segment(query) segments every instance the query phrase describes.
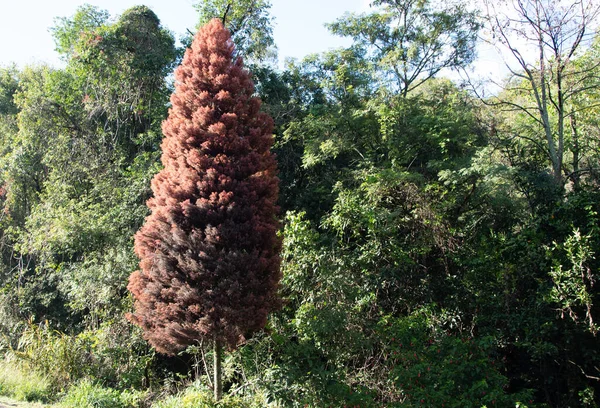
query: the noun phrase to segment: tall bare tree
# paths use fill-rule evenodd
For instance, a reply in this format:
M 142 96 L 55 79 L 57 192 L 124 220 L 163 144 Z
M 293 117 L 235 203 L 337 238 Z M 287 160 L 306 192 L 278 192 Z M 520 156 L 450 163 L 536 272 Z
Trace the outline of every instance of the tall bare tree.
M 566 177 L 578 171 L 576 160 L 571 168 L 565 168 L 565 138 L 578 134 L 568 129 L 574 125 L 577 110 L 570 105 L 575 96 L 587 90 L 596 82 L 589 79 L 599 76 L 600 63 L 582 66 L 573 63 L 589 43 L 595 32 L 596 20 L 600 12 L 599 0 L 508 0 L 499 2 L 495 0 L 484 0 L 487 10 L 487 19 L 493 38 L 493 44 L 504 53 L 506 65 L 511 74 L 505 94 L 528 96 L 524 98 L 513 98 L 494 97 L 489 103 L 503 106 L 509 109 L 523 113 L 539 126 L 541 135 L 532 140 L 547 153 L 556 182 L 562 185 Z M 572 156 L 577 157 L 579 152 L 574 151 Z

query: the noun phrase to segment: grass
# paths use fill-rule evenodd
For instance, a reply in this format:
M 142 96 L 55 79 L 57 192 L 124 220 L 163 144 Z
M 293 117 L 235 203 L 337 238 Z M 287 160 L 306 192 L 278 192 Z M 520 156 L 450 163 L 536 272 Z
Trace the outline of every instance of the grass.
M 47 378 L 23 365 L 12 361 L 0 360 L 0 395 L 13 398 L 17 400 L 31 402 L 38 401 L 49 401 L 51 394 L 51 387 L 50 382 Z
M 25 364 L 9 359 L 0 360 L 0 408 L 137 408 L 148 403 L 147 399 L 149 395 L 146 391 L 124 390 L 111 389 L 86 379 L 70 386 L 65 393 L 61 392 L 60 399 L 56 402 L 58 396 L 54 395 L 51 383 L 46 377 L 31 369 Z M 176 395 L 164 397 L 152 404 L 152 408 L 262 408 L 268 405 L 266 399 L 261 395 L 246 397 L 226 395 L 218 404 L 214 402 L 212 392 L 209 388 L 198 383 L 194 383 Z
M 138 408 L 145 396 L 145 392 L 128 390 L 120 391 L 102 386 L 94 383 L 88 380 L 84 380 L 68 389 L 67 393 L 57 405 L 62 408 Z
M 154 403 L 151 408 L 263 408 L 269 406 L 274 406 L 268 404 L 266 398 L 262 395 L 256 395 L 249 398 L 245 398 L 240 396 L 224 395 L 222 400 L 218 403 L 215 403 L 212 390 L 204 385 L 197 383 L 193 383 L 177 395 L 168 397 Z

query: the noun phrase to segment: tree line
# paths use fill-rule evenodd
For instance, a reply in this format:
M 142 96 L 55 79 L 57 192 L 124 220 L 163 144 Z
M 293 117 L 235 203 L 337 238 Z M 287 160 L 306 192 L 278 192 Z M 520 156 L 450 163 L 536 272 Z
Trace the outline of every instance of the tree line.
M 374 0 L 368 14 L 346 14 L 327 26 L 332 33 L 352 39 L 352 45 L 274 67 L 273 21 L 268 0 L 209 0 L 196 5 L 201 26 L 216 17 L 224 22 L 255 84 L 253 96 L 262 99 L 262 111 L 271 116 L 280 182 L 279 203 L 282 225 L 280 308 L 269 316 L 265 329 L 246 338 L 233 331 L 226 340 L 240 346 L 223 358 L 223 406 L 498 407 L 595 407 L 600 401 L 600 359 L 598 344 L 599 153 L 600 41 L 596 34 L 600 6 L 594 1 L 516 0 L 486 3 L 479 11 L 469 3 L 403 0 Z M 23 398 L 74 401 L 76 393 L 106 395 L 114 406 L 212 406 L 211 345 L 199 339 L 171 357 L 155 352 L 125 316 L 134 309 L 127 287 L 129 276 L 139 268 L 133 238 L 149 214 L 150 180 L 161 171 L 161 127 L 169 108 L 186 110 L 168 98 L 183 78 L 172 75 L 192 37 L 182 38 L 182 48 L 149 7 L 137 6 L 114 18 L 94 6 L 81 6 L 72 17 L 59 18 L 51 31 L 65 68 L 39 66 L 0 68 L 1 334 L 6 366 L 45 376 L 45 388 Z M 499 49 L 507 64 L 507 78 L 495 78 L 496 92 L 479 85 L 469 70 L 481 41 Z M 170 347 L 160 335 L 153 342 L 162 352 Z M 453 69 L 464 78 L 454 82 L 443 76 Z M 148 240 L 137 249 L 141 254 L 153 245 Z

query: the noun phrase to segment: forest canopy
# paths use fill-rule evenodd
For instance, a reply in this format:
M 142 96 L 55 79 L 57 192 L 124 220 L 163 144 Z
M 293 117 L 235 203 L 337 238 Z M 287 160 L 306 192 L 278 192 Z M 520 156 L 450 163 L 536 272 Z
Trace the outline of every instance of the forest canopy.
M 245 76 L 253 80 L 235 113 L 245 117 L 260 97 L 261 118 L 271 117 L 279 184 L 279 238 L 245 235 L 235 256 L 250 259 L 250 244 L 267 260 L 282 239 L 278 306 L 255 312 L 248 337 L 227 327 L 232 350 L 223 359 L 223 407 L 596 407 L 600 405 L 599 293 L 600 224 L 600 38 L 597 33 L 600 5 L 596 0 L 518 0 L 473 2 L 425 0 L 375 0 L 364 14 L 343 14 L 327 26 L 331 33 L 349 39 L 349 45 L 275 67 L 274 21 L 269 0 L 209 0 L 196 3 L 198 27 L 217 17 L 229 31 Z M 192 37 L 178 41 L 148 6 L 136 6 L 117 16 L 87 4 L 56 20 L 51 32 L 64 67 L 41 64 L 21 67 L 4 65 L 0 70 L 0 343 L 4 357 L 0 362 L 0 394 L 75 407 L 91 406 L 93 399 L 111 407 L 213 407 L 212 347 L 199 335 L 165 356 L 145 342 L 142 331 L 124 317 L 134 311 L 134 300 L 127 288 L 129 276 L 139 268 L 133 239 L 150 213 L 146 203 L 152 197 L 151 180 L 163 170 L 161 144 L 172 93 L 184 80 L 174 74 Z M 496 88 L 477 82 L 472 69 L 483 43 L 500 51 L 507 65 L 505 78 L 489 78 Z M 217 162 L 210 148 L 197 146 L 185 163 Z M 175 257 L 191 265 L 198 254 L 182 250 L 174 237 Z M 251 305 L 262 289 L 272 297 L 275 284 L 245 293 Z M 198 94 L 186 93 L 182 113 L 196 105 Z M 170 175 L 174 183 L 184 172 L 173 164 Z M 248 161 L 269 160 L 265 150 Z M 176 125 L 197 131 L 192 121 Z M 270 137 L 270 123 L 264 127 L 264 137 Z M 216 139 L 232 134 L 213 132 Z

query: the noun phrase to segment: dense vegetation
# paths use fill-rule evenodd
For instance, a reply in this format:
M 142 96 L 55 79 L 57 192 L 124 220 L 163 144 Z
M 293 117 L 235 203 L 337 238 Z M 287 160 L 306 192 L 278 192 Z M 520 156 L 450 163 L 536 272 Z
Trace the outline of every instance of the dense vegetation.
M 329 26 L 331 32 L 352 38 L 352 46 L 291 62 L 282 70 L 270 63 L 274 52 L 268 0 L 208 0 L 198 5 L 199 23 L 222 16 L 253 75 L 264 110 L 274 118 L 283 226 L 281 309 L 270 316 L 266 328 L 226 356 L 224 363 L 224 399 L 218 406 L 351 407 L 597 407 L 600 403 L 599 295 L 597 278 L 600 259 L 600 94 L 600 38 L 594 38 L 599 6 L 592 1 L 511 0 L 508 13 L 493 2 L 479 14 L 461 3 L 405 0 L 375 0 L 369 14 L 345 15 Z M 98 8 L 83 6 L 70 18 L 58 19 L 52 32 L 65 67 L 0 68 L 0 252 L 0 330 L 5 358 L 0 365 L 0 392 L 27 400 L 58 401 L 65 407 L 212 407 L 211 348 L 201 340 L 173 358 L 154 352 L 124 315 L 134 310 L 127 277 L 138 268 L 133 238 L 148 214 L 151 178 L 160 171 L 161 122 L 166 119 L 173 71 L 184 53 L 150 8 L 136 6 L 114 19 Z M 493 33 L 491 40 L 514 60 L 509 77 L 489 97 L 472 81 L 458 84 L 442 77 L 450 69 L 464 70 L 474 59 L 478 33 Z

